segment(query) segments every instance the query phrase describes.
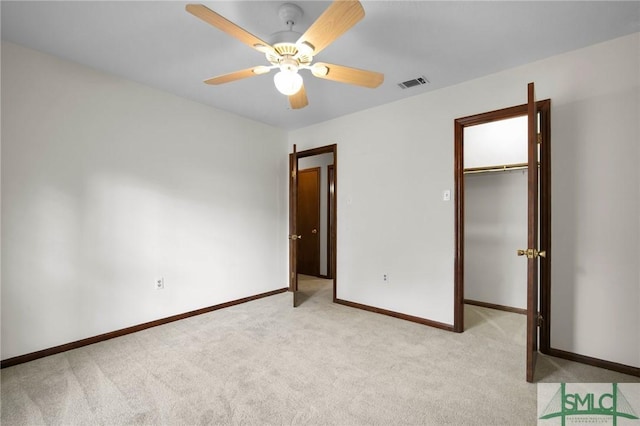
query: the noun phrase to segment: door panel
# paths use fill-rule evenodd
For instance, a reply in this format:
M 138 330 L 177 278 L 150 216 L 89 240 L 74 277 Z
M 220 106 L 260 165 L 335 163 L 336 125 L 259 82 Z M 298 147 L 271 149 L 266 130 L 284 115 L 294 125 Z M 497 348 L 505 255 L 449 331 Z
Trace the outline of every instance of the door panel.
M 538 223 L 539 219 L 538 200 L 538 187 L 539 183 L 538 176 L 538 117 L 534 83 L 528 83 L 528 101 L 527 105 L 528 117 L 528 202 L 527 259 L 527 327 L 526 350 L 526 378 L 527 382 L 533 382 L 538 348 L 538 330 L 539 312 L 538 303 L 539 291 L 538 268 Z
M 296 228 L 297 216 L 297 158 L 296 145 L 294 144 L 293 149 L 293 153 L 289 155 L 289 237 L 289 289 L 293 295 L 293 307 L 297 307 L 298 292 L 297 269 L 297 226 Z
M 299 237 L 297 252 L 297 272 L 303 274 L 315 276 L 319 276 L 320 272 L 320 168 L 312 168 L 298 171 L 297 224 L 297 230 Z

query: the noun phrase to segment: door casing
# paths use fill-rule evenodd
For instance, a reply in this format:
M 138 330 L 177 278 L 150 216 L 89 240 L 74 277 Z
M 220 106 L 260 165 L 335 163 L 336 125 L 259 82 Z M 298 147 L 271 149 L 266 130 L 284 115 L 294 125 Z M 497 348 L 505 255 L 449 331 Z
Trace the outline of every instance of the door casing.
M 331 200 L 330 205 L 331 211 L 329 217 L 333 219 L 329 225 L 329 240 L 328 245 L 330 249 L 329 269 L 328 272 L 332 278 L 333 284 L 333 291 L 332 300 L 335 304 L 337 297 L 337 221 L 338 165 L 337 144 L 333 144 L 325 146 L 301 151 L 296 151 L 295 145 L 289 161 L 290 182 L 289 191 L 290 209 L 289 222 L 290 234 L 296 229 L 296 219 L 291 213 L 297 209 L 290 208 L 297 204 L 297 179 L 292 177 L 293 172 L 297 173 L 298 159 L 322 154 L 333 153 L 333 191 L 330 191 Z M 296 300 L 297 286 L 297 270 L 296 247 L 297 241 L 291 241 L 289 247 L 290 252 L 289 255 L 290 263 L 289 267 L 290 279 L 290 289 L 294 294 L 294 307 L 297 306 Z
M 327 274 L 326 279 L 333 279 L 335 275 L 332 268 L 332 256 L 333 250 L 330 243 L 332 240 L 333 225 L 335 221 L 334 210 L 333 206 L 335 202 L 335 182 L 334 177 L 335 167 L 333 164 L 328 166 L 327 170 L 328 172 L 327 180 L 328 178 L 327 186 L 328 190 L 327 197 L 327 216 L 326 239 L 327 257 L 326 255 L 327 263 L 326 267 Z
M 527 103 L 516 106 L 460 118 L 454 121 L 454 156 L 455 244 L 454 269 L 454 332 L 464 332 L 464 174 L 464 127 L 487 123 L 527 115 Z M 537 109 L 540 115 L 540 132 L 542 140 L 540 148 L 539 190 L 540 208 L 540 220 L 539 245 L 547 251 L 547 259 L 540 263 L 540 313 L 543 319 L 540 329 L 540 352 L 548 354 L 550 343 L 550 297 L 551 275 L 551 164 L 550 109 L 551 101 L 547 99 L 536 102 Z

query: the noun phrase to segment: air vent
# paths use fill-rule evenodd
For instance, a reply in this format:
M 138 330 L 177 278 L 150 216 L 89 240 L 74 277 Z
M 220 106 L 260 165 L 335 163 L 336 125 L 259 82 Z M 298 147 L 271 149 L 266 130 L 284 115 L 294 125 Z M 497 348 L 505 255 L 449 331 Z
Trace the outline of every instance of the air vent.
M 398 86 L 403 89 L 405 89 L 422 85 L 429 83 L 428 79 L 424 76 L 422 76 L 417 78 L 400 83 L 398 83 Z

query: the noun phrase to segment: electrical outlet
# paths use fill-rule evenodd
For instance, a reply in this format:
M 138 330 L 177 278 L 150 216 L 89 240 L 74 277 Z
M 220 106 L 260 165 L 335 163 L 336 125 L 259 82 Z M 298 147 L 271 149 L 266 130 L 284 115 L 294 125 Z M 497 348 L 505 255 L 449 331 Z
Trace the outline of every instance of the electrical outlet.
M 389 283 L 389 275 L 387 274 L 383 274 L 383 282 L 387 284 Z
M 164 278 L 162 277 L 160 277 L 156 279 L 155 283 L 155 287 L 157 290 L 164 289 Z

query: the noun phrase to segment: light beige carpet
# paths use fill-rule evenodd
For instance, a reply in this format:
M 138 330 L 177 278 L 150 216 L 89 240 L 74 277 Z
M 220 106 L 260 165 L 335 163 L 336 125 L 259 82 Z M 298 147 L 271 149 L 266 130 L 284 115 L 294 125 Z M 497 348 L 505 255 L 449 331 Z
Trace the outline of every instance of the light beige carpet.
M 465 308 L 467 330 L 461 335 L 331 303 L 331 283 L 325 280 L 303 279 L 301 285 L 308 297 L 300 308 L 292 309 L 290 292 L 169 324 L 2 370 L 1 375 L 1 425 L 169 424 L 174 425 L 221 424 L 399 425 L 440 424 L 507 425 L 536 424 L 536 385 L 524 381 L 524 316 L 472 306 Z M 540 357 L 538 380 L 550 382 L 635 382 L 637 378 L 562 360 Z

